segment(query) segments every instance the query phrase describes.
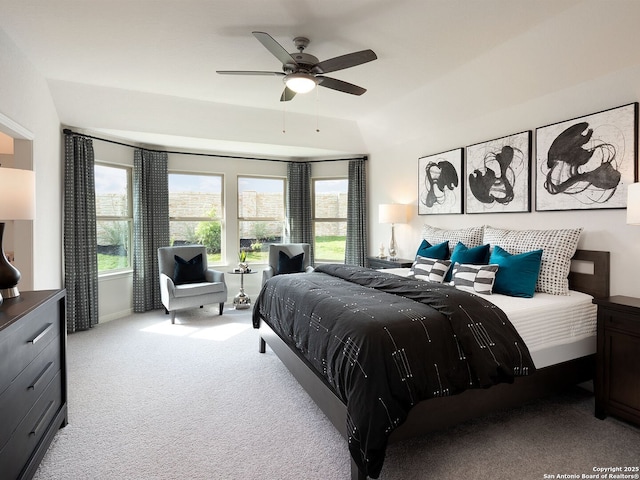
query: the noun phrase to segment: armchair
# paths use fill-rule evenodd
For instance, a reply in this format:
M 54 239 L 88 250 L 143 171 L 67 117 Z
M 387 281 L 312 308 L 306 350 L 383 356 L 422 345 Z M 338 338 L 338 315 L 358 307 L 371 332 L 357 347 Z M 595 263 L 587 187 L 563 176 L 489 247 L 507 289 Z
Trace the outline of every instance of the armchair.
M 283 266 L 280 263 L 280 252 L 283 252 L 290 259 L 300 254 L 304 254 L 301 267 L 298 271 L 301 272 L 310 272 L 314 270 L 314 267 L 310 265 L 310 243 L 291 243 L 287 244 L 269 244 L 269 262 L 267 267 L 263 270 L 262 285 L 270 278 L 281 273 L 296 273 L 289 270 L 282 272 L 279 266 Z
M 166 312 L 171 314 L 171 323 L 175 324 L 175 315 L 177 310 L 191 308 L 208 304 L 219 303 L 219 314 L 222 315 L 225 302 L 228 296 L 223 272 L 208 268 L 206 248 L 200 245 L 186 245 L 173 247 L 162 247 L 158 249 L 158 256 L 160 283 L 161 300 Z M 201 262 L 197 257 L 201 255 Z

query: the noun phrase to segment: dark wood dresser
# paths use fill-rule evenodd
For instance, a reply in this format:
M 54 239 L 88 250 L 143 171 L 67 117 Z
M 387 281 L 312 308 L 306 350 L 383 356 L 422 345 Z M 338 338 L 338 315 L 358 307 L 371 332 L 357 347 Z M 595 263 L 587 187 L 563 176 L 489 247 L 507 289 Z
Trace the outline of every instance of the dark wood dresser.
M 65 308 L 65 289 L 43 291 L 23 292 L 18 297 L 5 300 L 0 309 L 0 476 L 4 479 L 31 479 L 58 429 L 67 425 L 66 331 Z
M 640 299 L 626 296 L 614 296 L 606 298 L 593 300 L 598 306 L 597 335 L 597 363 L 595 385 L 595 416 L 602 419 L 610 414 L 634 423 L 640 426 Z

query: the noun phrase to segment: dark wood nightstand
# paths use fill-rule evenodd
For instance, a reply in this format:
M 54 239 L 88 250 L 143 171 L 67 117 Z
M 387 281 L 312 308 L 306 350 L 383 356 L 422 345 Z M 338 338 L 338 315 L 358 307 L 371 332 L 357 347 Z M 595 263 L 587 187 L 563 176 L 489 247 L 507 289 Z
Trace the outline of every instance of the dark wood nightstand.
M 383 259 L 376 257 L 367 257 L 370 268 L 380 269 L 395 268 L 402 268 L 411 267 L 413 261 L 408 259 L 404 259 L 396 258 L 395 260 L 391 260 L 388 258 Z
M 595 386 L 595 417 L 603 419 L 610 414 L 640 425 L 640 298 L 621 296 L 614 296 L 592 301 L 598 305 L 597 334 L 597 360 Z

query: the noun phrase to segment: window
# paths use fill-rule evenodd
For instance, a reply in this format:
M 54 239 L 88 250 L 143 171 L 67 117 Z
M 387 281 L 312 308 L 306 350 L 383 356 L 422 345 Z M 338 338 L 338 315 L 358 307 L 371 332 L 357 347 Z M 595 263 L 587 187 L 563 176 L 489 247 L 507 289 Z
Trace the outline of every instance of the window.
M 222 255 L 222 222 L 224 214 L 223 199 L 223 177 L 219 175 L 180 173 L 169 173 L 169 201 L 170 235 L 171 245 L 203 244 L 207 249 L 209 264 L 221 263 Z
M 347 221 L 348 178 L 333 178 L 331 179 L 313 179 L 313 209 L 314 239 L 314 257 L 316 262 L 344 262 L 345 256 Z
M 131 195 L 131 168 L 96 164 L 94 168 L 95 184 L 98 272 L 102 273 L 127 269 L 131 267 L 132 210 Z
M 238 250 L 242 249 L 247 252 L 247 261 L 257 263 L 268 263 L 268 244 L 281 242 L 284 227 L 285 209 L 285 178 L 245 177 L 238 176 L 238 223 L 239 243 Z

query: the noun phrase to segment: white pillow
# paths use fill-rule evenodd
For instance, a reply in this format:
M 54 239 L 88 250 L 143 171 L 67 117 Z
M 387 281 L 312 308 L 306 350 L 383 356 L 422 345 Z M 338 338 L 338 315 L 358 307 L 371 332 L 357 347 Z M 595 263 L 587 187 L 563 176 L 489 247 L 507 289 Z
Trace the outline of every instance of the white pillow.
M 450 253 L 457 244 L 461 242 L 469 248 L 477 247 L 483 244 L 483 227 L 472 227 L 452 230 L 435 227 L 424 224 L 421 237 L 432 245 L 436 245 L 445 241 L 449 241 L 449 249 Z
M 417 256 L 407 277 L 415 278 L 421 280 L 439 283 L 442 283 L 451 265 L 451 261 L 449 260 L 432 259 L 427 257 Z
M 453 267 L 452 280 L 455 287 L 465 290 L 474 291 L 481 294 L 491 294 L 495 280 L 496 273 L 498 270 L 498 265 L 495 264 L 483 265 L 461 264 L 456 262 Z
M 541 292 L 557 295 L 569 295 L 568 277 L 572 258 L 576 251 L 582 228 L 542 230 L 513 230 L 493 228 L 485 225 L 484 232 L 484 242 L 492 245 L 498 245 L 511 254 L 519 254 L 538 249 L 543 249 L 540 271 L 535 290 Z

